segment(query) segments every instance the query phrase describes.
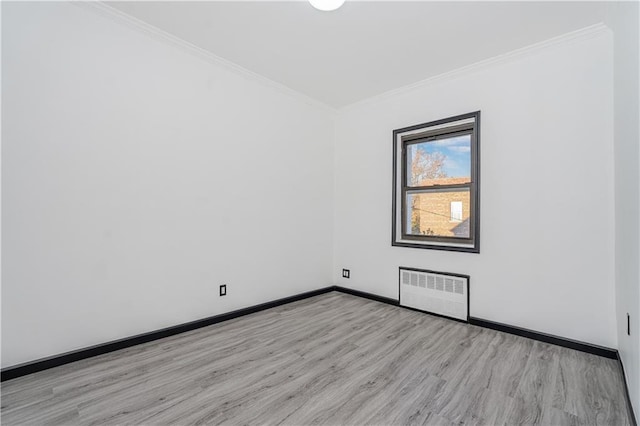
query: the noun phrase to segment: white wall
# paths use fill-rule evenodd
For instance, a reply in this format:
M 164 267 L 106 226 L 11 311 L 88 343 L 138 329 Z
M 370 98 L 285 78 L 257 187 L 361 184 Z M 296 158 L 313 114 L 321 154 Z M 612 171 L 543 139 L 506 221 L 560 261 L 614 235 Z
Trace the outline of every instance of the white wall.
M 332 281 L 332 221 L 333 113 L 218 66 L 84 8 L 64 3 L 2 3 L 2 42 L 2 181 L 3 259 L 2 282 L 2 367 L 16 364 L 221 313 L 326 286 Z M 228 283 L 228 297 L 218 298 L 218 284 Z
M 637 417 L 640 413 L 640 220 L 640 154 L 639 59 L 640 55 L 639 38 L 639 8 L 637 2 L 609 3 L 609 16 L 608 25 L 612 28 L 614 35 L 614 118 L 615 178 L 615 226 L 616 244 L 615 248 L 616 260 L 615 266 L 616 282 L 618 339 L 620 355 L 624 365 L 630 395 Z M 631 336 L 627 335 L 627 313 L 631 315 Z
M 498 63 L 356 105 L 340 112 L 336 128 L 335 159 L 336 169 L 334 227 L 334 281 L 340 285 L 392 298 L 398 298 L 398 266 L 406 266 L 471 275 L 470 315 L 613 348 L 617 347 L 614 290 L 614 198 L 611 33 L 605 28 L 593 34 Z M 391 247 L 392 130 L 481 109 L 481 254 L 475 254 Z M 340 268 L 350 268 L 350 280 L 338 275 Z

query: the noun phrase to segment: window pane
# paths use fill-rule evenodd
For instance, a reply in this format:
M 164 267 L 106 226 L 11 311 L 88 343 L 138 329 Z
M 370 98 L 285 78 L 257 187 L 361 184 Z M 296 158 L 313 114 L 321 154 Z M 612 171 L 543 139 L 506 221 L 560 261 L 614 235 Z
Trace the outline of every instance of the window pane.
M 407 193 L 407 204 L 406 233 L 410 235 L 470 238 L 470 228 L 469 224 L 470 210 L 470 190 L 457 190 L 455 191 L 445 191 L 411 192 Z
M 418 143 L 408 144 L 406 149 L 407 181 L 408 186 L 448 185 L 452 184 L 467 183 L 471 181 L 471 136 L 467 134 L 457 136 Z

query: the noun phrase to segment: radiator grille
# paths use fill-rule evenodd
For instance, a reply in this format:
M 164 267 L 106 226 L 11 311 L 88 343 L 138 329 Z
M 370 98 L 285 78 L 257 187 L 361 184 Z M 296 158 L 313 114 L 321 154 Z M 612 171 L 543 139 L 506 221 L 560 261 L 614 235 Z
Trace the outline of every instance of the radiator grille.
M 400 305 L 466 321 L 468 320 L 468 277 L 462 277 L 445 273 L 420 270 L 400 268 Z

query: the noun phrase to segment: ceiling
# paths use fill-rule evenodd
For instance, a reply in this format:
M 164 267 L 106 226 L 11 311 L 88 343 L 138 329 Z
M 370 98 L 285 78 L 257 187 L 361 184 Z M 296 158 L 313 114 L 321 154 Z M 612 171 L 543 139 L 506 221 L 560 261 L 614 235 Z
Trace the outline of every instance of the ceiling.
M 169 1 L 111 2 L 107 4 L 251 71 L 273 80 L 330 106 L 338 108 L 473 63 L 603 21 L 607 6 L 601 2 L 446 2 L 360 1 L 348 0 L 343 7 L 333 12 L 318 12 L 305 1 L 270 2 L 222 1 L 173 2 Z

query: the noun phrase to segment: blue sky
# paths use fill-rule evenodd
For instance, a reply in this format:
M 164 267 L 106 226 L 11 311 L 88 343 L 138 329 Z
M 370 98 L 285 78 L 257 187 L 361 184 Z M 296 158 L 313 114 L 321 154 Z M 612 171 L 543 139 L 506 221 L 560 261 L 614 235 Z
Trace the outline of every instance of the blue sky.
M 464 135 L 446 139 L 442 139 L 434 141 L 418 144 L 419 148 L 428 153 L 440 152 L 446 156 L 444 167 L 443 167 L 448 177 L 466 177 L 470 176 L 470 135 Z

